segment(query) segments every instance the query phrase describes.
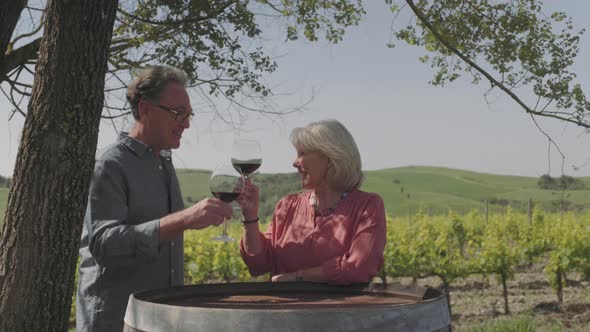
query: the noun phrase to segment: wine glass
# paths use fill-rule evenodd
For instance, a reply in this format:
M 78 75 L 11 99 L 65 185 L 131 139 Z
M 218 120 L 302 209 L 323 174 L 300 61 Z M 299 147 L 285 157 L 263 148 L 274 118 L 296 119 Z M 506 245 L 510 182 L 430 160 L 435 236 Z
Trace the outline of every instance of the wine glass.
M 244 179 L 241 174 L 233 167 L 229 165 L 221 165 L 214 170 L 209 181 L 209 187 L 213 196 L 227 203 L 231 203 L 239 197 L 244 185 Z M 226 219 L 223 224 L 223 230 L 220 236 L 213 238 L 213 240 L 227 242 L 235 240 L 228 236 L 227 231 L 228 219 Z
M 247 139 L 238 139 L 240 138 L 234 140 L 232 148 L 231 159 L 232 164 L 237 171 L 241 173 L 244 178 L 247 178 L 261 166 L 262 160 L 262 155 L 260 145 L 257 140 Z

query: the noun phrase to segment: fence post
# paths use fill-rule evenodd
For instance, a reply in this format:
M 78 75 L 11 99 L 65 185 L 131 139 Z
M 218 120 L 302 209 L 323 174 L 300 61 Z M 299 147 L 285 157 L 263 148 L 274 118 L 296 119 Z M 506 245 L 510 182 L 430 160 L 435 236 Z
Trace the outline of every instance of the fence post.
M 533 199 L 531 198 L 529 198 L 529 225 L 532 225 L 533 223 Z
M 484 202 L 484 206 L 485 222 L 487 225 L 488 221 L 488 200 L 485 200 Z

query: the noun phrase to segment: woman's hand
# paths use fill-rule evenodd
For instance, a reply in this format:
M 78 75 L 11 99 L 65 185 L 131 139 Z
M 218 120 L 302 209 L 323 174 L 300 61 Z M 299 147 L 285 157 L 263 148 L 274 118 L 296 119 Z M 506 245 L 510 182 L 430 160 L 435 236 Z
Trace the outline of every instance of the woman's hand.
M 246 178 L 244 182 L 244 186 L 240 195 L 237 200 L 237 201 L 240 206 L 245 220 L 253 220 L 258 217 L 259 199 L 259 188 L 252 183 L 249 178 Z

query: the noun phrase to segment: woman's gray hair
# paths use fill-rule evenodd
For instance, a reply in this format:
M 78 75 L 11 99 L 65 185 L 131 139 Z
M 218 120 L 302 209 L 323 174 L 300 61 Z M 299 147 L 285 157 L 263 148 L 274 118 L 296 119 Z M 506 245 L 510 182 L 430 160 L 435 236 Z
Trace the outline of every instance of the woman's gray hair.
M 138 105 L 141 99 L 154 100 L 158 100 L 161 94 L 170 82 L 176 82 L 186 86 L 188 81 L 188 77 L 186 73 L 180 69 L 174 67 L 162 65 L 157 65 L 155 66 L 149 66 L 142 70 L 139 74 L 129 85 L 127 89 L 127 99 L 130 105 L 133 116 L 136 120 L 139 119 Z
M 316 151 L 321 153 L 329 159 L 331 166 L 328 170 L 327 177 L 328 185 L 334 190 L 347 192 L 359 188 L 363 180 L 362 168 L 360 154 L 353 138 L 349 131 L 339 122 L 335 120 L 322 120 L 324 121 L 315 122 L 301 128 L 295 128 L 291 134 L 291 141 L 294 146 L 308 152 Z

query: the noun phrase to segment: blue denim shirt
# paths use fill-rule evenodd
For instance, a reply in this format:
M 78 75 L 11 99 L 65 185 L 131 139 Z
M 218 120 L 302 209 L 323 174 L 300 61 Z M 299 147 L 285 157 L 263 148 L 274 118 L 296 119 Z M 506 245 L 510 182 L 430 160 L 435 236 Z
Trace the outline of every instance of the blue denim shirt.
M 80 264 L 76 305 L 77 331 L 121 331 L 129 294 L 140 290 L 183 285 L 183 239 L 181 235 L 165 244 L 159 244 L 159 219 L 184 207 L 178 181 L 171 161 L 163 157 L 157 158 L 148 146 L 122 132 L 116 143 L 106 148 L 96 162 L 90 189 L 88 203 L 84 221 L 80 252 L 81 260 Z

